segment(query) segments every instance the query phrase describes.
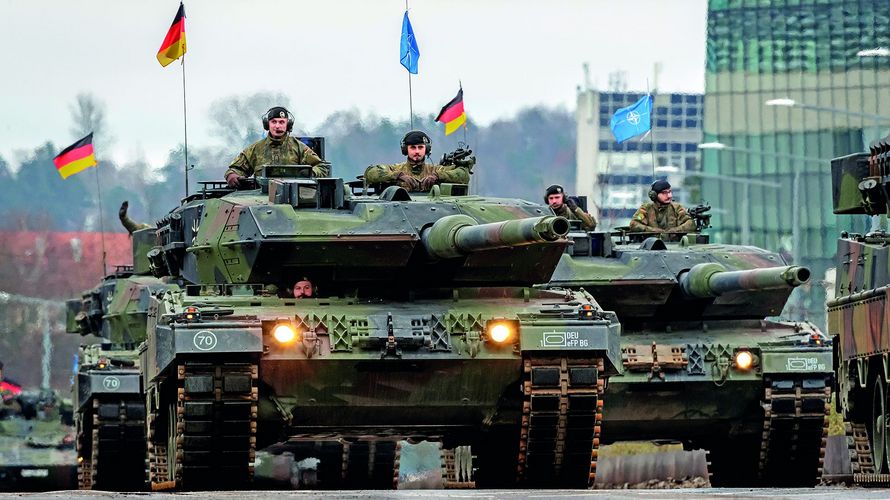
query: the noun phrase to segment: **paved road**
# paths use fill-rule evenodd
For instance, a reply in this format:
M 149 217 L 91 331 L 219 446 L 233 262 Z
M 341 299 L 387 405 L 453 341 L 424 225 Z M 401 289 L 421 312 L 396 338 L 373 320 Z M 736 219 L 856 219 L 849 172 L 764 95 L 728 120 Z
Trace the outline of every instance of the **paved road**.
M 589 491 L 567 490 L 502 490 L 480 491 L 472 490 L 354 491 L 253 491 L 192 493 L 180 493 L 176 494 L 162 493 L 147 494 L 143 493 L 127 493 L 66 491 L 28 494 L 0 494 L 0 499 L 13 498 L 30 500 L 71 498 L 87 500 L 98 499 L 123 499 L 130 498 L 144 500 L 150 499 L 169 500 L 173 497 L 188 499 L 243 499 L 289 498 L 312 499 L 321 498 L 340 499 L 419 499 L 427 500 L 446 499 L 505 499 L 526 498 L 530 499 L 573 498 L 653 499 L 671 497 L 696 498 L 717 498 L 724 497 L 758 499 L 845 499 L 890 498 L 890 489 L 872 489 L 833 487 L 820 488 L 780 489 L 724 489 L 714 488 L 667 490 L 593 490 Z

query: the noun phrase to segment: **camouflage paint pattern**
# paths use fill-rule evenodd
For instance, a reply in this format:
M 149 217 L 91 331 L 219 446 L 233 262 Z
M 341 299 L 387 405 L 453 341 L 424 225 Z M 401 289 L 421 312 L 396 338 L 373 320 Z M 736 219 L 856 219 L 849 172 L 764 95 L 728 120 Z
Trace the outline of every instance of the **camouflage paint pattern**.
M 625 372 L 610 379 L 603 413 L 609 425 L 608 440 L 675 439 L 687 440 L 700 447 L 711 443 L 714 435 L 758 438 L 764 429 L 762 402 L 766 380 L 783 376 L 831 378 L 831 347 L 822 345 L 823 336 L 812 324 L 765 320 L 779 315 L 793 288 L 810 278 L 807 268 L 788 266 L 780 254 L 755 247 L 712 244 L 694 244 L 688 237 L 681 242 L 653 246 L 651 250 L 622 234 L 593 233 L 582 238 L 571 235 L 576 240 L 563 256 L 548 286 L 582 289 L 594 296 L 604 309 L 615 311 L 622 323 L 621 347 Z M 751 351 L 756 361 L 752 369 L 737 368 L 733 359 L 737 350 Z M 585 255 L 571 255 L 576 249 L 594 248 Z M 818 345 L 811 340 L 814 334 L 820 339 Z

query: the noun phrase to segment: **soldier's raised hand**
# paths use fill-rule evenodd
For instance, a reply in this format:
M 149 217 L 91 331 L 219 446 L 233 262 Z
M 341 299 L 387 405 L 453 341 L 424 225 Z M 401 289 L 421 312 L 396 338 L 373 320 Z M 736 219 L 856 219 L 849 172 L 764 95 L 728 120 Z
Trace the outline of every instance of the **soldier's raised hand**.
M 578 207 L 578 205 L 574 197 L 566 197 L 566 201 L 565 203 L 568 207 L 570 210 L 574 212 Z

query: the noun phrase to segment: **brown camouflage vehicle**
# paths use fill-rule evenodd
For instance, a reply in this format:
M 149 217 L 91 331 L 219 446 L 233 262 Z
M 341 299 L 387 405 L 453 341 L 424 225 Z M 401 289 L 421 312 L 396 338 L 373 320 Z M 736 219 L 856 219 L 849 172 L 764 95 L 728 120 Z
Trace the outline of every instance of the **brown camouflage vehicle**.
M 564 289 L 541 290 L 531 285 L 548 281 L 565 248 L 568 223 L 540 205 L 519 200 L 469 196 L 465 185 L 439 185 L 423 195 L 392 186 L 376 194 L 336 178 L 310 178 L 304 166 L 265 166 L 255 188 L 235 191 L 219 183 L 208 183 L 157 224 L 158 246 L 147 255 L 155 275 L 183 280 L 183 285 L 152 298 L 140 366 L 147 403 L 149 478 L 153 488 L 209 489 L 250 487 L 259 449 L 291 453 L 291 462 L 303 463 L 302 486 L 314 488 L 389 488 L 421 483 L 434 487 L 492 487 L 537 486 L 586 488 L 594 481 L 602 418 L 602 392 L 607 378 L 620 370 L 617 316 L 602 309 L 589 293 Z M 312 296 L 295 297 L 291 290 L 298 281 L 312 281 Z
M 826 443 L 832 370 L 830 342 L 812 323 L 777 321 L 793 288 L 810 280 L 808 268 L 788 265 L 780 254 L 755 247 L 711 244 L 706 234 L 613 233 L 573 231 L 568 234 L 572 242 L 547 287 L 570 288 L 590 292 L 605 309 L 615 311 L 622 324 L 621 353 L 624 373 L 610 378 L 605 397 L 604 420 L 608 423 L 606 441 L 681 441 L 687 449 L 708 449 L 713 485 L 814 485 L 819 480 Z M 705 206 L 692 208 L 699 230 L 708 226 Z M 599 477 L 604 484 L 614 484 L 622 479 Z
M 837 408 L 847 423 L 848 441 L 850 445 L 853 478 L 857 483 L 886 485 L 890 480 L 890 441 L 887 430 L 890 419 L 890 360 L 890 320 L 888 302 L 890 286 L 890 269 L 888 257 L 889 234 L 882 228 L 861 233 L 843 232 L 837 242 L 835 297 L 827 302 L 830 335 L 835 338 L 835 354 L 837 370 Z M 869 152 L 833 159 L 831 166 L 834 214 L 842 215 L 864 215 L 885 217 L 889 208 L 887 187 L 890 171 L 890 140 L 886 139 L 872 143 Z M 853 225 L 855 218 L 849 218 L 849 226 Z

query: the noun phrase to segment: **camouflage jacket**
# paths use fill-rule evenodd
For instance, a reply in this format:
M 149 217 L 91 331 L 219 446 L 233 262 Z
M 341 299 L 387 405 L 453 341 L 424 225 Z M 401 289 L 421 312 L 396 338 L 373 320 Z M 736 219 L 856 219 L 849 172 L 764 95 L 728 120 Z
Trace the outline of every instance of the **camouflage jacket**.
M 403 171 L 419 181 L 434 173 L 438 178 L 437 183 L 451 183 L 468 184 L 470 176 L 468 168 L 460 166 L 438 166 L 426 163 L 414 164 L 406 162 L 401 164 L 385 165 L 372 165 L 367 168 L 364 175 L 365 181 L 369 184 L 394 184 L 410 190 L 409 186 L 405 183 L 396 179 Z
M 580 220 L 582 228 L 588 231 L 594 231 L 596 227 L 597 223 L 596 219 L 591 215 L 587 213 L 579 207 L 576 207 L 573 212 L 567 205 L 562 204 L 559 209 L 553 209 L 555 215 L 563 217 L 569 220 Z
M 630 223 L 630 230 L 636 232 L 660 232 L 664 231 L 685 232 L 690 232 L 695 230 L 695 225 L 693 220 L 684 207 L 678 203 L 674 202 L 667 205 L 662 205 L 654 201 L 650 201 L 642 205 L 634 214 Z
M 330 166 L 322 161 L 310 148 L 297 139 L 287 135 L 283 140 L 275 140 L 268 136 L 249 146 L 236 157 L 224 174 L 225 179 L 231 172 L 246 177 L 250 177 L 256 174 L 262 165 L 307 165 L 312 166 L 313 175 L 317 177 L 327 177 L 330 173 Z

